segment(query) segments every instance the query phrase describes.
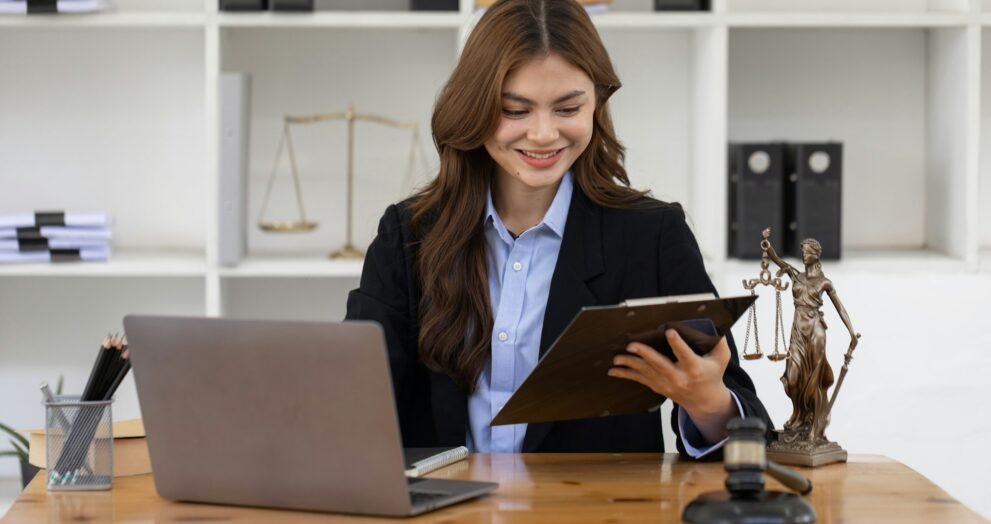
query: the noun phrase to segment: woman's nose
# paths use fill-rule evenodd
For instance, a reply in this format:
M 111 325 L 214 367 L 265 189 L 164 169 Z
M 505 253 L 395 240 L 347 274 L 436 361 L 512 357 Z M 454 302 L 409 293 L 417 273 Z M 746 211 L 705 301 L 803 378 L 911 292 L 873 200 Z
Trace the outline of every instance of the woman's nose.
M 528 139 L 535 144 L 549 144 L 557 140 L 559 133 L 556 125 L 550 115 L 537 114 L 528 132 Z

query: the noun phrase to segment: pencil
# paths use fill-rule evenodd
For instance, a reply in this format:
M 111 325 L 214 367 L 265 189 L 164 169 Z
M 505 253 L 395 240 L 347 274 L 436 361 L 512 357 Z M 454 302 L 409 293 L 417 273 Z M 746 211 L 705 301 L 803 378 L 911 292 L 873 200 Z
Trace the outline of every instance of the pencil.
M 125 361 L 122 357 L 123 349 L 123 338 L 114 338 L 112 355 L 102 372 L 99 381 L 94 389 L 92 398 L 88 399 L 96 401 L 108 400 L 107 394 L 120 369 L 124 366 Z
M 123 380 L 130 369 L 131 365 L 129 358 L 129 353 L 126 339 L 126 335 L 122 341 L 121 356 L 120 354 L 121 363 L 103 397 L 103 400 L 111 400 L 120 384 Z
M 89 400 L 97 383 L 101 377 L 101 372 L 111 356 L 111 347 L 113 338 L 108 334 L 103 340 L 80 400 L 84 401 Z M 72 450 L 75 446 L 78 432 L 77 424 L 81 423 L 84 418 L 82 410 L 77 412 L 68 432 L 56 463 L 56 469 L 49 474 L 57 478 L 66 471 Z M 60 407 L 56 409 L 64 409 Z
M 91 395 L 98 374 L 104 364 L 110 356 L 111 340 L 110 333 L 103 340 L 85 387 L 82 394 L 81 400 L 88 400 L 89 395 Z
M 65 444 L 57 462 L 53 476 L 63 483 L 75 480 L 80 468 L 86 465 L 87 450 L 104 415 L 105 407 L 95 407 L 81 406 L 74 420 Z M 106 400 L 107 393 L 124 364 L 123 354 L 123 340 L 115 335 L 105 340 L 106 349 L 101 352 L 90 375 L 90 380 L 81 400 L 86 402 Z

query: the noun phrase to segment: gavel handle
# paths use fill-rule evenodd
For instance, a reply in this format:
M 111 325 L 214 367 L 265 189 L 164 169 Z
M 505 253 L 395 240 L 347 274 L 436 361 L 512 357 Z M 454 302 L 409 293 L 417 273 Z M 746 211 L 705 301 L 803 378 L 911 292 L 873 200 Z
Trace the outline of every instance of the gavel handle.
M 795 471 L 768 459 L 766 472 L 772 477 L 780 482 L 790 489 L 803 495 L 807 495 L 813 488 L 812 481 Z

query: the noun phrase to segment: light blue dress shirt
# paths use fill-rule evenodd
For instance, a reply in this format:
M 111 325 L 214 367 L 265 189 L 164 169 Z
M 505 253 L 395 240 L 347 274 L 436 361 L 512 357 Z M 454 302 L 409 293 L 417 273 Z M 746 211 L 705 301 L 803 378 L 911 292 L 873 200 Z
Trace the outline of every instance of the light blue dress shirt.
M 469 430 L 469 449 L 476 452 L 517 452 L 521 451 L 527 424 L 490 427 L 490 422 L 537 364 L 544 316 L 552 277 L 556 265 L 570 206 L 573 189 L 572 174 L 568 172 L 564 175 L 549 209 L 540 223 L 523 232 L 514 240 L 495 210 L 490 190 L 487 200 L 484 231 L 487 251 L 488 279 L 494 322 L 492 331 L 490 364 L 481 373 L 475 392 L 468 398 Z
M 527 424 L 491 426 L 490 422 L 535 367 L 538 359 L 541 334 L 551 281 L 556 266 L 574 188 L 570 170 L 563 177 L 556 194 L 543 220 L 514 239 L 495 210 L 490 189 L 488 196 L 484 227 L 490 296 L 494 320 L 492 332 L 490 361 L 481 374 L 475 391 L 468 399 L 469 426 L 466 444 L 472 452 L 493 453 L 521 452 Z M 689 443 L 690 435 L 700 435 L 689 418 L 679 409 L 678 420 L 686 449 L 691 456 L 698 457 L 718 449 L 725 441 L 706 447 L 696 447 Z M 734 395 L 738 408 L 742 414 L 741 405 Z

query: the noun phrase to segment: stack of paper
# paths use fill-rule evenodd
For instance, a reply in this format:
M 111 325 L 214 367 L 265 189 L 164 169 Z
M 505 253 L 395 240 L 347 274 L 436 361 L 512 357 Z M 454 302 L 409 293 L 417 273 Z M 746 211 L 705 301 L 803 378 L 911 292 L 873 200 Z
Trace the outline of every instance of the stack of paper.
M 56 262 L 75 261 L 109 261 L 111 233 L 109 216 L 103 213 L 68 213 L 57 211 L 0 215 L 0 263 Z
M 29 12 L 29 2 L 31 6 L 30 13 L 81 13 L 101 11 L 108 9 L 110 5 L 108 0 L 0 0 L 0 14 L 25 14 Z

